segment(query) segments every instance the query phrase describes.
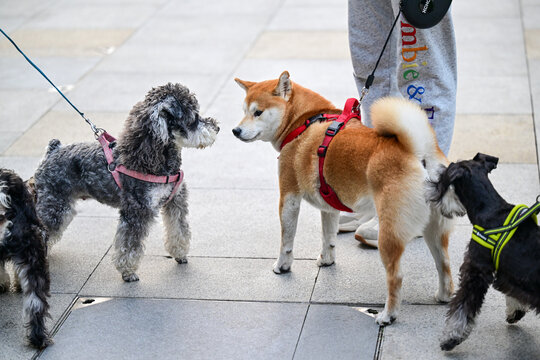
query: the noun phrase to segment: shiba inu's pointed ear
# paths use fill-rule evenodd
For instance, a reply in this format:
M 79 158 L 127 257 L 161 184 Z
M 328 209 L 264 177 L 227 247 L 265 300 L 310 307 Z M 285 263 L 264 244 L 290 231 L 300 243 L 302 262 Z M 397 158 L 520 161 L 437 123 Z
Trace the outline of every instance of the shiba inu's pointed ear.
M 280 76 L 279 78 L 277 87 L 274 89 L 273 94 L 277 96 L 281 96 L 283 98 L 288 101 L 292 93 L 292 85 L 288 71 L 284 71 Z
M 252 86 L 256 83 L 255 82 L 245 81 L 238 78 L 236 78 L 234 79 L 237 84 L 246 91 Z
M 482 163 L 482 164 L 487 171 L 488 173 L 492 170 L 496 168 L 499 159 L 496 157 L 480 153 L 477 153 L 473 160 Z

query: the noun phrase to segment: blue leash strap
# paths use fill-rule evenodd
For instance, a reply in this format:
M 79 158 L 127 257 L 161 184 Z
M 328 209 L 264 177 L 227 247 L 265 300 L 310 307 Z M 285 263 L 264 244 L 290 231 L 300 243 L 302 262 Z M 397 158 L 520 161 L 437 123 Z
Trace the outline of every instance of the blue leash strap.
M 17 50 L 27 61 L 29 63 L 51 84 L 56 90 L 73 108 L 89 125 L 94 133 L 96 137 L 105 130 L 96 127 L 89 119 L 85 117 L 84 113 L 81 112 L 58 88 L 43 72 L 33 61 L 26 56 L 26 55 L 8 35 L 0 28 L 0 32 L 6 37 Z

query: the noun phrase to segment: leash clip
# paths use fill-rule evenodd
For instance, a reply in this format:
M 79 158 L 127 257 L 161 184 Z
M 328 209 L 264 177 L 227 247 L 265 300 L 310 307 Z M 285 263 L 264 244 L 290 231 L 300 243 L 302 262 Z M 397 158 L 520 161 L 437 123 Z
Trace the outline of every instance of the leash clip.
M 364 86 L 361 91 L 359 102 L 358 106 L 354 109 L 357 112 L 359 112 L 360 105 L 363 99 L 369 92 L 369 88 L 368 88 Z

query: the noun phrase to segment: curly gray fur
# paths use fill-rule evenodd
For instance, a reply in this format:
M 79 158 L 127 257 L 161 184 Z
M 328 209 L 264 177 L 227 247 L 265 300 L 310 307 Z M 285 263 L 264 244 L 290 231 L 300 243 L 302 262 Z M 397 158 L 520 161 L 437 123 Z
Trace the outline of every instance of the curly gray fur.
M 187 189 L 183 183 L 173 200 L 163 207 L 173 188 L 174 184 L 159 184 L 144 182 L 120 174 L 123 190 L 119 189 L 107 168 L 106 158 L 99 143 L 82 143 L 63 146 L 56 139 L 50 141 L 46 154 L 35 175 L 35 185 L 37 196 L 37 212 L 47 229 L 52 243 L 59 239 L 75 214 L 74 205 L 80 198 L 93 198 L 100 202 L 120 209 L 120 217 L 115 240 L 115 264 L 125 281 L 139 280 L 135 273 L 143 253 L 143 241 L 147 234 L 150 225 L 161 209 L 165 219 L 167 249 L 178 262 L 185 263 L 190 239 L 189 227 L 185 219 L 187 212 Z M 202 118 L 199 114 L 199 106 L 195 96 L 184 86 L 170 83 L 150 90 L 143 101 L 136 104 L 129 113 L 122 132 L 112 147 L 113 155 L 116 163 L 138 172 L 157 175 L 174 175 L 179 171 L 181 164 L 181 147 L 201 147 L 211 146 L 220 128 L 213 118 Z M 176 216 L 166 216 L 170 213 Z

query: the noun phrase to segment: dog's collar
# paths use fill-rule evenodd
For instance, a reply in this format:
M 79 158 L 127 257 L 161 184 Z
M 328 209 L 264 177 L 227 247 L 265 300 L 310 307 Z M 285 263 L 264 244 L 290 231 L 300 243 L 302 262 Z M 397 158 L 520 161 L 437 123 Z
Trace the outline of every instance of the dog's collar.
M 540 210 L 540 202 L 537 201 L 534 205 L 529 208 L 524 205 L 516 205 L 510 212 L 504 222 L 502 227 L 495 228 L 487 230 L 478 225 L 474 225 L 472 233 L 472 240 L 485 247 L 491 250 L 491 255 L 496 272 L 499 266 L 500 255 L 504 247 L 512 237 L 520 224 L 531 216 L 537 225 L 538 223 L 536 215 Z
M 171 200 L 178 190 L 183 180 L 184 175 L 182 170 L 173 175 L 160 176 L 140 173 L 133 170 L 128 169 L 123 165 L 115 163 L 112 152 L 112 146 L 116 139 L 105 131 L 98 138 L 98 140 L 102 146 L 107 162 L 107 166 L 119 188 L 122 189 L 122 185 L 119 173 L 123 174 L 136 179 L 147 182 L 164 184 L 175 183 L 171 193 L 165 204 Z

